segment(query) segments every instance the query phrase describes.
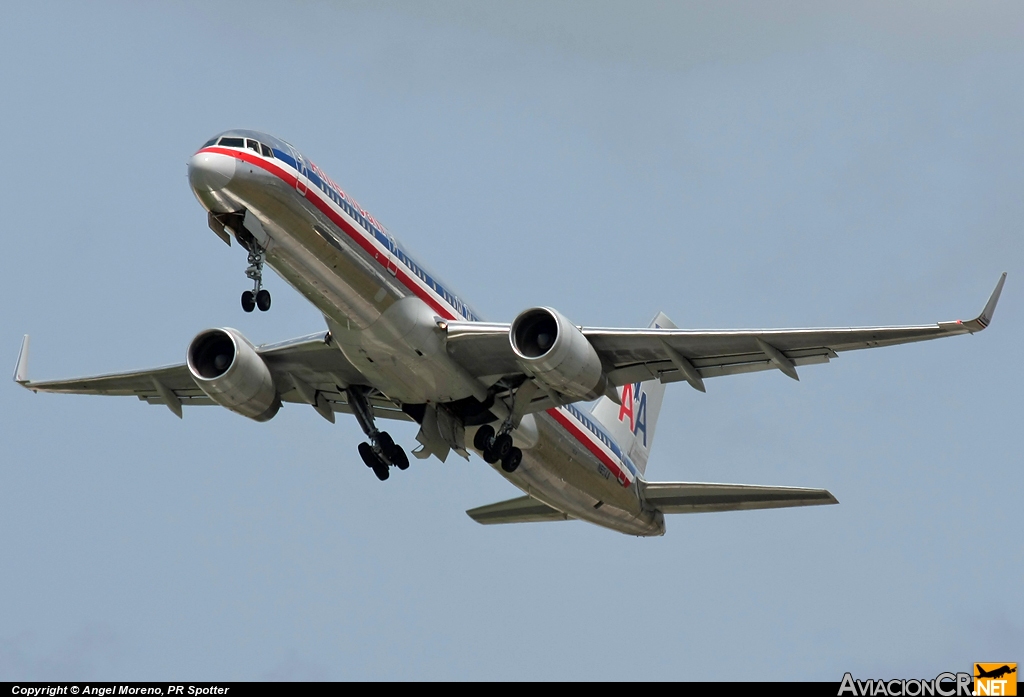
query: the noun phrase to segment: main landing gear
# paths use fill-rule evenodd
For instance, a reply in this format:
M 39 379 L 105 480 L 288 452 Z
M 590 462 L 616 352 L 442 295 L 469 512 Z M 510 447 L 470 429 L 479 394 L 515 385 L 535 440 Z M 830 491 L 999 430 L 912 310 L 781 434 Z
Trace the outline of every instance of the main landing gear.
M 409 467 L 408 457 L 403 448 L 396 444 L 387 432 L 380 431 L 376 428 L 373 414 L 362 388 L 358 386 L 350 386 L 347 391 L 349 403 L 360 426 L 370 440 L 359 444 L 358 451 L 361 458 L 367 467 L 371 468 L 376 476 L 382 481 L 389 478 L 389 467 L 393 465 L 404 471 Z
M 522 452 L 520 448 L 514 446 L 512 436 L 506 430 L 506 425 L 502 426 L 501 432 L 496 435 L 493 427 L 489 425 L 483 425 L 478 430 L 474 438 L 474 446 L 483 452 L 483 458 L 489 464 L 494 464 L 500 460 L 503 472 L 511 473 L 517 470 L 522 460 Z
M 265 249 L 253 240 L 250 240 L 248 258 L 249 266 L 246 271 L 246 276 L 252 280 L 254 284 L 253 290 L 243 292 L 241 298 L 241 304 L 244 311 L 248 313 L 258 307 L 260 311 L 268 311 L 271 306 L 271 296 L 268 290 L 262 288 L 262 273 L 265 260 Z

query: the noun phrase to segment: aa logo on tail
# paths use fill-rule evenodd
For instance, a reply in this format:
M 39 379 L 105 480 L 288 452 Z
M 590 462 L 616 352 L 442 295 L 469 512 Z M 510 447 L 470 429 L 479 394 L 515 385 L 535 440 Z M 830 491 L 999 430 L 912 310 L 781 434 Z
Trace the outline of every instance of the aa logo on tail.
M 642 387 L 642 383 L 625 384 L 622 389 L 621 402 L 618 419 L 623 422 L 627 420 L 631 432 L 636 438 L 639 432 L 643 432 L 642 445 L 647 448 L 647 396 Z
M 1017 663 L 974 663 L 974 681 L 975 685 L 973 694 L 977 696 L 988 696 L 992 695 L 1005 696 L 1012 696 L 1017 694 Z

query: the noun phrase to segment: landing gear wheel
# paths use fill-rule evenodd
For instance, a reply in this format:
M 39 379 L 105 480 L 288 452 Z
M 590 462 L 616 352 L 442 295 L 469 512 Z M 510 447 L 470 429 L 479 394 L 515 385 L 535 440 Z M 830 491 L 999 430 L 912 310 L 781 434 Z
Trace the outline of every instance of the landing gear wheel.
M 510 434 L 505 433 L 496 437 L 493 442 L 491 449 L 497 457 L 497 459 L 502 460 L 510 453 L 513 448 L 513 440 Z
M 476 449 L 483 452 L 487 450 L 494 436 L 495 432 L 493 427 L 489 425 L 483 425 L 476 432 L 473 443 Z
M 485 448 L 483 454 L 484 460 L 489 464 L 493 464 L 501 460 L 506 456 L 513 446 L 512 437 L 506 433 L 495 437 L 489 447 Z
M 502 459 L 501 464 L 502 470 L 508 473 L 514 472 L 520 465 L 522 458 L 522 451 L 517 447 L 512 447 L 506 456 Z
M 392 452 L 388 455 L 392 463 L 401 470 L 407 470 L 410 464 L 406 452 L 401 447 L 396 445 Z
M 401 470 L 406 470 L 409 466 L 409 460 L 404 450 L 394 442 L 391 436 L 386 432 L 379 432 L 377 436 L 377 442 L 380 449 L 386 459 L 393 465 L 397 467 Z
M 370 388 L 356 385 L 347 388 L 349 403 L 361 428 L 373 445 L 365 442 L 359 445 L 359 452 L 365 463 L 372 468 L 379 479 L 384 480 L 389 477 L 389 466 L 393 465 L 402 470 L 408 469 L 410 463 L 404 449 L 397 445 L 389 434 L 378 430 L 375 425 L 373 412 L 367 399 Z
M 368 468 L 375 468 L 383 464 L 377 456 L 369 443 L 363 442 L 358 445 L 358 451 L 361 458 Z
M 242 306 L 244 311 L 248 313 L 258 307 L 260 311 L 267 311 L 271 305 L 270 292 L 262 288 L 262 274 L 266 251 L 243 226 L 235 228 L 236 236 L 239 242 L 248 252 L 248 258 L 249 266 L 246 270 L 246 275 L 253 283 L 252 290 L 244 292 L 242 296 Z

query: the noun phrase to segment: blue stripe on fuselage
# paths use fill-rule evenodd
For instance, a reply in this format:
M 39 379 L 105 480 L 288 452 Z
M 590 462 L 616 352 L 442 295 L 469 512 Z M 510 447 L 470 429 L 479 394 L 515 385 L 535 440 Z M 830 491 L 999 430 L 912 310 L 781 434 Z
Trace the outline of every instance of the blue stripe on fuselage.
M 482 320 L 459 297 L 447 289 L 423 269 L 410 255 L 400 248 L 392 236 L 375 224 L 364 214 L 358 205 L 353 204 L 349 196 L 318 175 L 313 166 L 307 166 L 303 173 L 310 185 L 319 189 L 369 234 L 394 255 L 395 259 L 426 284 L 429 289 L 439 296 L 441 300 L 456 310 L 457 314 L 469 321 L 478 321 Z M 273 149 L 274 156 L 298 171 L 296 160 L 283 150 Z
M 626 466 L 635 479 L 637 475 L 637 470 L 631 461 L 622 451 L 617 443 L 597 422 L 593 420 L 584 412 L 574 405 L 570 404 L 562 407 L 567 411 L 581 423 L 603 444 L 612 451 L 619 461 Z
M 354 203 L 351 198 L 336 186 L 319 175 L 316 166 L 306 160 L 308 164 L 301 173 L 308 180 L 308 184 L 319 189 L 363 229 L 393 254 L 395 258 L 420 279 L 445 302 L 456 310 L 458 314 L 471 321 L 480 321 L 479 317 L 468 308 L 460 298 L 447 290 L 427 273 L 403 250 L 395 243 L 393 238 L 363 214 L 361 207 Z M 564 409 L 593 437 L 613 453 L 618 462 L 626 468 L 635 480 L 638 475 L 637 469 L 612 437 L 599 424 L 574 405 L 564 405 Z M 298 171 L 298 162 L 285 151 L 274 148 L 273 153 L 276 158 Z

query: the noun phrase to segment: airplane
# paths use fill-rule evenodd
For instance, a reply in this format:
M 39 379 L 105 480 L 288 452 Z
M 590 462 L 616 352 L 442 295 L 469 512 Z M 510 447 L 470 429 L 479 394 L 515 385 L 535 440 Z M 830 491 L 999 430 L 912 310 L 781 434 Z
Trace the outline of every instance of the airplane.
M 509 323 L 488 322 L 401 244 L 393 234 L 308 158 L 286 141 L 255 130 L 229 130 L 210 139 L 188 160 L 188 180 L 213 232 L 229 247 L 234 240 L 246 253 L 251 287 L 240 296 L 243 311 L 270 310 L 271 296 L 262 279 L 267 265 L 323 314 L 327 329 L 284 342 L 255 346 L 235 328 L 204 329 L 189 343 L 184 364 L 68 380 L 30 381 L 27 375 L 29 336 L 24 337 L 13 380 L 33 392 L 122 395 L 165 406 L 181 419 L 184 406 L 217 404 L 260 423 L 273 418 L 283 404 L 305 404 L 333 424 L 336 413 L 353 414 L 367 439 L 356 448 L 361 460 L 381 481 L 411 465 L 407 452 L 377 425 L 381 418 L 418 423 L 416 459 L 479 456 L 524 495 L 466 511 L 482 525 L 579 519 L 636 537 L 664 535 L 666 514 L 744 510 L 835 504 L 839 501 L 826 489 L 647 480 L 646 471 L 666 384 L 681 381 L 704 393 L 706 379 L 773 369 L 798 381 L 797 367 L 828 362 L 844 351 L 914 342 L 982 331 L 990 322 L 1007 274 L 1003 273 L 982 312 L 976 319 L 912 326 L 820 329 L 681 330 L 660 312 L 647 328 L 594 328 L 578 325 L 551 307 L 528 307 Z
M 977 672 L 976 678 L 990 678 L 997 679 L 1009 674 L 1016 672 L 1016 667 L 1011 668 L 1009 665 L 1004 665 L 991 671 L 986 671 L 978 666 L 976 666 Z

